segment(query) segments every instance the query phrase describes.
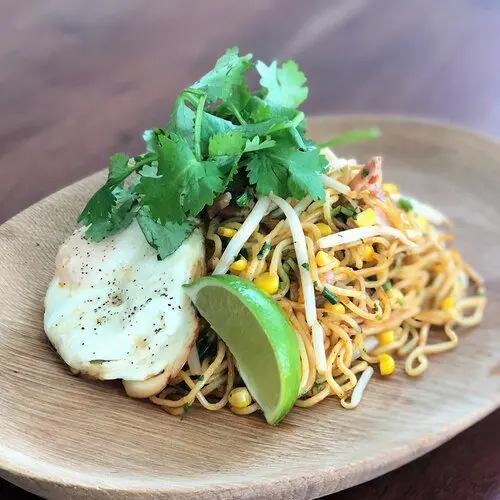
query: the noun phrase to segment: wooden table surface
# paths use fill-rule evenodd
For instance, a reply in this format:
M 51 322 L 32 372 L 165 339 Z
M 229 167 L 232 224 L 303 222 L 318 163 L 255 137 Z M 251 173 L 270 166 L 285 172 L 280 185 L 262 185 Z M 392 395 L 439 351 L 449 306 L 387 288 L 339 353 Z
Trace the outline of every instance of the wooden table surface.
M 235 45 L 263 60 L 296 58 L 309 76 L 310 96 L 304 108 L 308 114 L 369 112 L 418 115 L 456 122 L 500 137 L 500 0 L 252 0 L 246 3 L 228 0 L 155 1 L 135 0 L 3 0 L 0 5 L 0 222 L 53 191 L 104 166 L 108 156 L 117 150 L 140 151 L 142 130 L 164 122 L 176 93 L 203 73 L 227 47 Z M 500 410 L 438 449 L 404 467 L 375 480 L 330 497 L 336 500 L 380 498 L 391 499 L 500 499 Z M 9 497 L 16 488 L 0 480 L 0 498 Z

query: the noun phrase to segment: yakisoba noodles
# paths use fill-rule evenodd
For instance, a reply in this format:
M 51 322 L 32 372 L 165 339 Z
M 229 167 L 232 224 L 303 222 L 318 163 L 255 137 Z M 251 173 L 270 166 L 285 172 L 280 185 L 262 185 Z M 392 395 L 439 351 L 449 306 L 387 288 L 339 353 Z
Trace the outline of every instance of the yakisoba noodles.
M 206 237 L 208 248 L 208 269 L 216 274 L 232 273 L 254 281 L 271 294 L 291 321 L 299 343 L 301 364 L 300 393 L 295 405 L 309 408 L 330 396 L 338 398 L 345 409 L 356 408 L 375 370 L 388 375 L 400 363 L 409 376 L 419 376 L 428 368 L 429 356 L 453 349 L 458 343 L 457 328 L 474 326 L 481 321 L 486 300 L 483 282 L 451 245 L 454 238 L 450 221 L 437 210 L 416 200 L 400 196 L 395 185 L 381 183 L 381 159 L 375 158 L 365 165 L 337 158 L 330 150 L 323 150 L 330 162 L 328 173 L 322 177 L 326 192 L 325 201 L 314 201 L 308 196 L 301 200 L 284 200 L 276 196 L 261 197 L 253 207 L 242 209 L 229 205 L 230 195 L 218 200 L 206 221 Z M 230 352 L 216 335 L 208 331 L 203 336 L 205 351 L 200 362 L 196 352 L 190 356 L 189 369 L 183 369 L 159 395 L 150 399 L 172 414 L 183 414 L 196 400 L 208 410 L 218 410 L 228 405 L 229 394 L 234 387 L 243 385 Z M 230 407 L 237 414 L 251 414 L 260 408 L 254 403 L 242 409 Z

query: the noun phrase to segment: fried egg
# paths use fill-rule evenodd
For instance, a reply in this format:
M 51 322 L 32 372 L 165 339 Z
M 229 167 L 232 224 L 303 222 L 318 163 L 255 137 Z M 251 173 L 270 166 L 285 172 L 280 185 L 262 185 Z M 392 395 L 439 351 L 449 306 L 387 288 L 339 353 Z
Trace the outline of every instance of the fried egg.
M 46 334 L 59 354 L 75 373 L 102 380 L 123 379 L 126 392 L 132 397 L 146 397 L 160 392 L 184 365 L 199 330 L 199 319 L 182 286 L 204 273 L 204 246 L 202 232 L 198 229 L 171 255 L 160 261 L 155 250 L 147 243 L 138 224 L 135 220 L 128 228 L 97 243 L 84 239 L 84 228 L 77 229 L 61 247 L 57 255 L 55 273 L 46 293 L 44 324 Z

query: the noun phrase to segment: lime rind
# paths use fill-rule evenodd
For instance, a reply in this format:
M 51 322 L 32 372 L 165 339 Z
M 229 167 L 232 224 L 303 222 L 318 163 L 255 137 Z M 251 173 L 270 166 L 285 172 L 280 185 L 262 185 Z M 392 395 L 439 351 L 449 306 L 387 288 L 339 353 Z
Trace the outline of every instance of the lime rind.
M 249 281 L 232 275 L 221 275 L 204 277 L 187 286 L 186 291 L 200 312 L 226 344 L 236 360 L 241 377 L 255 400 L 263 410 L 266 420 L 273 425 L 283 419 L 293 406 L 298 396 L 300 384 L 300 353 L 296 335 L 289 320 L 275 301 Z

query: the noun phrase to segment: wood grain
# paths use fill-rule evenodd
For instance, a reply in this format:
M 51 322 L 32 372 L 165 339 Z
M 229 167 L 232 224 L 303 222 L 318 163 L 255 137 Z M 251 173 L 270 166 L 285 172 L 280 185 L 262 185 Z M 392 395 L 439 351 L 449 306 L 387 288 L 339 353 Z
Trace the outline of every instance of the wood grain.
M 380 475 L 429 451 L 500 406 L 500 341 L 497 318 L 500 293 L 500 265 L 495 257 L 500 249 L 500 232 L 496 199 L 500 183 L 498 176 L 500 145 L 481 136 L 453 127 L 400 119 L 370 118 L 319 118 L 310 123 L 314 136 L 321 139 L 337 131 L 356 126 L 379 125 L 383 132 L 382 139 L 347 150 L 365 160 L 374 150 L 386 156 L 386 176 L 455 217 L 459 247 L 486 277 L 490 303 L 482 326 L 461 336 L 457 350 L 434 358 L 424 378 L 409 379 L 399 372 L 388 380 L 375 379 L 358 410 L 345 412 L 335 401 L 327 401 L 311 410 L 295 409 L 279 427 L 271 428 L 259 417 L 238 418 L 226 411 L 211 413 L 196 408 L 183 420 L 172 418 L 149 403 L 127 399 L 118 385 L 92 382 L 73 377 L 48 346 L 42 330 L 42 299 L 52 271 L 56 249 L 73 227 L 76 214 L 102 177 L 99 173 L 49 197 L 0 226 L 0 288 L 10 291 L 0 296 L 1 323 L 0 422 L 0 467 L 5 478 L 43 496 L 58 498 L 186 498 L 312 498 L 339 490 Z M 480 221 L 474 215 L 478 209 L 490 211 Z M 478 165 L 473 178 L 469 175 L 472 161 Z

